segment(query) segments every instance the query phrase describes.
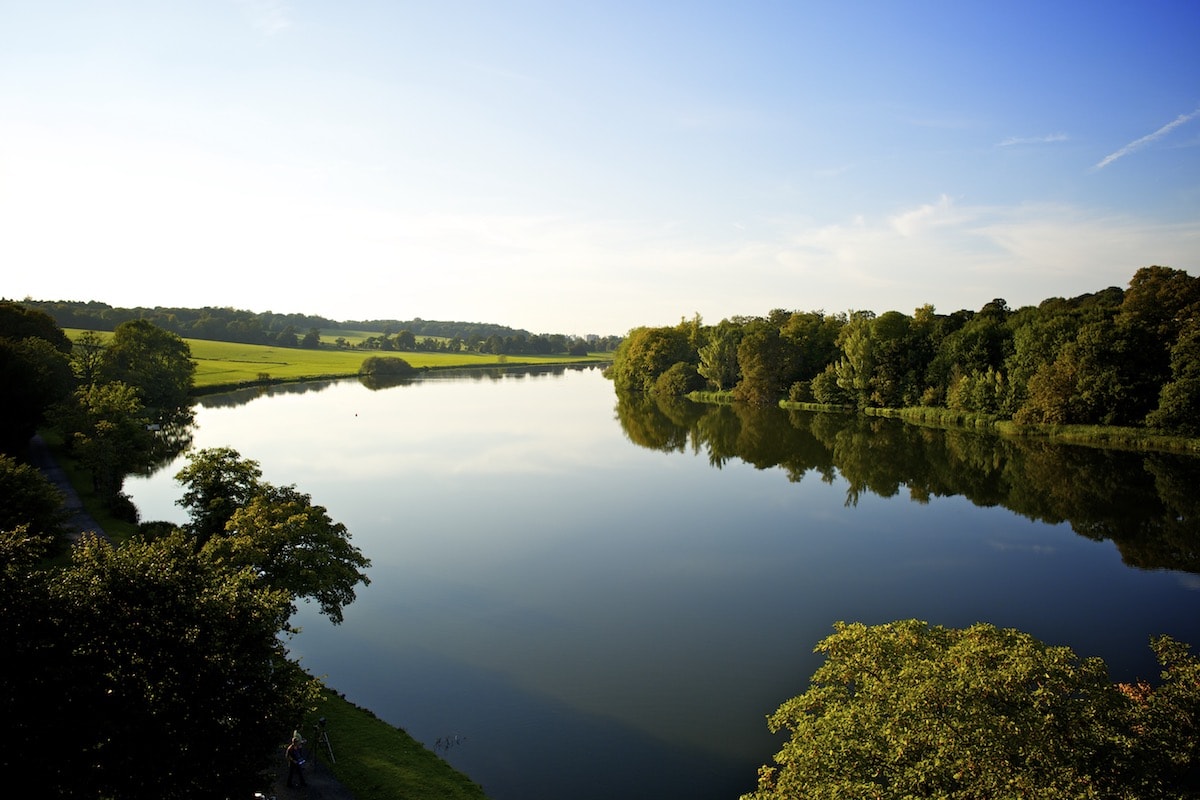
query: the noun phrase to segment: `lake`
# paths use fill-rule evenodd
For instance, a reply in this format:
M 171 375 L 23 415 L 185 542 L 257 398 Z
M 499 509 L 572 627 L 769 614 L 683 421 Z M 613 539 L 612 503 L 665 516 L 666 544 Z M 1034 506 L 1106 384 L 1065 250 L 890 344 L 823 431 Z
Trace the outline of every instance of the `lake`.
M 731 800 L 755 787 L 757 765 L 768 762 L 783 740 L 767 732 L 764 718 L 786 699 L 804 691 L 819 661 L 812 650 L 838 620 L 876 623 L 914 617 L 951 627 L 986 621 L 1105 659 L 1115 680 L 1158 676 L 1147 638 L 1160 632 L 1200 645 L 1200 502 L 1194 497 L 1200 459 L 1007 441 L 983 434 L 939 431 L 875 418 L 619 399 L 597 368 L 439 374 L 399 386 L 371 389 L 356 381 L 286 386 L 207 398 L 196 408 L 195 447 L 229 446 L 260 463 L 267 482 L 295 485 L 346 526 L 374 566 L 339 627 L 302 603 L 292 653 L 346 697 L 407 731 L 480 783 L 493 800 L 672 798 Z M 144 519 L 183 521 L 176 462 L 147 478 L 131 478 L 126 485 Z

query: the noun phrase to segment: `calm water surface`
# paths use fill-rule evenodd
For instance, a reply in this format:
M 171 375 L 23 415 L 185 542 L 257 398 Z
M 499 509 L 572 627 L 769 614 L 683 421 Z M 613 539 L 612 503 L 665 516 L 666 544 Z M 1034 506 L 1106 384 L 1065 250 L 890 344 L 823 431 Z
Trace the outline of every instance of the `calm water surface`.
M 1146 639 L 1160 632 L 1200 645 L 1200 577 L 1185 568 L 1132 569 L 1111 539 L 1078 535 L 1066 514 L 1013 512 L 970 491 L 879 490 L 855 476 L 889 454 L 871 454 L 872 434 L 829 433 L 829 442 L 860 440 L 854 464 L 832 461 L 819 469 L 753 454 L 791 444 L 781 429 L 736 422 L 746 455 L 717 457 L 700 432 L 722 419 L 692 408 L 688 419 L 631 420 L 598 370 L 435 378 L 373 392 L 354 380 L 209 401 L 197 410 L 196 447 L 230 446 L 261 463 L 266 481 L 296 485 L 347 526 L 374 566 L 342 626 L 332 626 L 310 606 L 302 606 L 292 652 L 351 700 L 411 733 L 481 784 L 493 800 L 569 798 L 732 798 L 753 788 L 757 766 L 768 761 L 782 741 L 766 732 L 764 716 L 804 688 L 818 662 L 811 650 L 837 620 L 877 623 L 911 616 L 954 627 L 984 620 L 1105 658 L 1117 679 L 1158 674 Z M 144 519 L 182 520 L 175 463 L 151 477 L 127 482 Z M 1098 479 L 1074 468 L 1016 491 L 1053 510 L 1060 487 Z M 1099 475 L 1144 474 L 1143 462 L 1116 455 Z M 1194 518 L 1186 519 L 1169 546 L 1195 553 Z M 1004 453 L 987 455 L 984 480 L 1004 481 Z M 1029 473 L 1046 460 L 1011 456 L 1015 471 Z M 962 461 L 950 461 L 943 471 L 967 482 Z M 781 411 L 770 425 L 788 425 Z

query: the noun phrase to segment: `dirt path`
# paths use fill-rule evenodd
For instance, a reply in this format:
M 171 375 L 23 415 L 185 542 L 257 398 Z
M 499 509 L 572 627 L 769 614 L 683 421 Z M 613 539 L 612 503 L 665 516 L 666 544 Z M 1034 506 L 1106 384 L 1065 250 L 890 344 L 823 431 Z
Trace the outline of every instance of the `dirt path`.
M 281 744 L 279 748 L 279 757 L 275 761 L 271 771 L 274 778 L 271 793 L 266 797 L 278 800 L 290 800 L 290 798 L 304 798 L 308 800 L 355 800 L 354 795 L 332 775 L 322 760 L 313 757 L 310 748 L 311 742 L 306 742 L 304 749 L 308 759 L 304 768 L 306 787 L 287 788 L 288 767 L 285 756 L 286 744 Z
M 47 445 L 40 435 L 36 435 L 31 439 L 29 447 L 31 463 L 41 471 L 64 496 L 64 506 L 69 516 L 67 522 L 67 536 L 73 544 L 86 532 L 93 532 L 107 540 L 107 534 L 99 524 L 85 511 L 81 500 L 66 474 L 54 459 Z

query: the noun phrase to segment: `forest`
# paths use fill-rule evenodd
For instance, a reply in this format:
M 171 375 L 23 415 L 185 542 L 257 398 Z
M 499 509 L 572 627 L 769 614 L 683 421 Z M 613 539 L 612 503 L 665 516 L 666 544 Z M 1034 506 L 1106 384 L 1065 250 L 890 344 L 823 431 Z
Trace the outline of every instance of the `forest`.
M 911 313 L 855 311 L 836 313 L 773 310 L 764 317 L 736 317 L 706 326 L 698 315 L 671 327 L 640 327 L 631 331 L 617 348 L 608 374 L 619 393 L 677 395 L 711 390 L 750 404 L 773 404 L 782 400 L 861 409 L 931 407 L 988 415 L 1022 424 L 1140 426 L 1182 436 L 1200 436 L 1200 280 L 1179 269 L 1152 265 L 1137 270 L 1126 289 L 1111 287 L 1068 299 L 1048 298 L 1038 305 L 1012 309 L 1004 299 L 992 299 L 977 311 L 963 310 L 941 315 L 929 304 Z

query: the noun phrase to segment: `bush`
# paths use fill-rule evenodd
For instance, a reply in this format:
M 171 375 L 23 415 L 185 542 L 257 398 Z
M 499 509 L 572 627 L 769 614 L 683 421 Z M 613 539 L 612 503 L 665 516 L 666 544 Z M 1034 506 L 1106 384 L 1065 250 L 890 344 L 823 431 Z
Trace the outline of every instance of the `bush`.
M 699 374 L 695 365 L 684 362 L 676 362 L 657 378 L 654 383 L 653 394 L 665 396 L 681 396 L 705 388 L 706 380 Z
M 417 373 L 417 369 L 404 359 L 399 357 L 391 357 L 373 356 L 365 359 L 360 367 L 359 374 L 377 377 L 400 377 L 409 376 Z

